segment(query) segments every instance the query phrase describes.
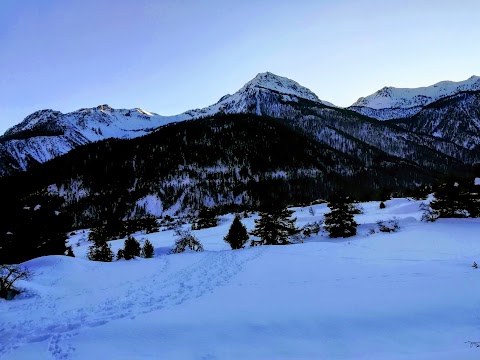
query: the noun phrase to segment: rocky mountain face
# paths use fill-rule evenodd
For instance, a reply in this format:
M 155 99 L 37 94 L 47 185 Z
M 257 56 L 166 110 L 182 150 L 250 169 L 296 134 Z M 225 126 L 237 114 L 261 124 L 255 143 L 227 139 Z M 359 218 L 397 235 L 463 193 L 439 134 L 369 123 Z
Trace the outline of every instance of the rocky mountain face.
M 470 91 L 456 94 L 439 100 L 426 106 L 419 112 L 415 115 L 407 119 L 402 119 L 391 122 L 394 124 L 414 133 L 421 134 L 429 134 L 437 138 L 446 140 L 456 144 L 461 147 L 472 150 L 479 149 L 480 141 L 480 91 Z

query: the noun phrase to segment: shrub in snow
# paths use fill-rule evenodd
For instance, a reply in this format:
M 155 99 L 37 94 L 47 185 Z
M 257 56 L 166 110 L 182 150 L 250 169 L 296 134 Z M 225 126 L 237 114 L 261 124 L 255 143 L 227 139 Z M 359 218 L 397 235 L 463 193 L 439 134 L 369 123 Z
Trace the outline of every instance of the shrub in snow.
M 113 261 L 114 257 L 114 253 L 112 252 L 111 247 L 107 242 L 102 242 L 104 243 L 96 243 L 93 245 L 89 247 L 89 250 L 87 256 L 89 260 L 96 261 L 109 262 Z
M 474 260 L 472 267 L 476 269 L 478 268 L 478 266 L 476 262 Z
M 380 232 L 397 232 L 400 228 L 399 224 L 398 219 L 395 218 L 384 221 L 378 221 L 377 224 L 378 228 Z
M 139 257 L 141 252 L 141 248 L 140 244 L 134 237 L 130 236 L 128 236 L 124 243 L 123 255 L 125 260 L 129 260 L 135 258 L 136 256 Z
M 0 265 L 0 298 L 5 299 L 11 298 L 20 292 L 19 290 L 14 288 L 15 282 L 22 279 L 27 280 L 31 277 L 32 273 L 26 268 L 15 265 Z
M 386 206 L 384 202 L 382 201 L 379 206 L 380 209 L 385 209 Z
M 480 342 L 470 341 L 465 342 L 469 344 L 471 348 L 475 347 L 476 348 L 480 348 Z
M 315 215 L 315 211 L 313 207 L 310 207 L 309 210 L 309 214 L 313 217 Z
M 198 240 L 189 230 L 178 229 L 174 232 L 177 238 L 175 242 L 175 247 L 171 251 L 172 254 L 181 253 L 185 251 L 188 248 L 193 251 L 198 252 L 204 251 L 202 244 Z
M 240 220 L 240 216 L 236 215 L 228 232 L 226 236 L 224 237 L 224 241 L 228 243 L 232 249 L 240 249 L 244 247 L 249 238 L 247 230 Z
M 341 238 L 350 237 L 356 235 L 356 229 L 358 225 L 354 219 L 354 210 L 349 197 L 342 193 L 337 193 L 332 198 L 328 204 L 331 211 L 325 215 L 325 229 L 329 232 L 329 236 L 333 238 Z
M 197 220 L 193 223 L 192 228 L 193 230 L 197 230 L 207 228 L 213 227 L 217 226 L 218 222 L 216 211 L 212 208 L 202 207 L 199 212 Z
M 251 240 L 251 246 L 266 245 L 282 245 L 289 244 L 289 237 L 299 233 L 299 231 L 295 226 L 296 219 L 291 219 L 292 211 L 282 207 L 273 205 L 269 205 L 260 212 L 260 218 L 255 220 L 255 227 L 251 234 L 260 238 L 260 240 Z
M 422 203 L 421 205 L 420 203 L 420 208 L 423 212 L 422 216 L 421 221 L 426 222 L 432 222 L 436 221 L 439 217 L 439 216 L 438 212 L 432 209 L 428 204 L 424 203 Z
M 308 223 L 300 229 L 300 232 L 304 238 L 307 238 L 313 235 L 317 235 L 320 231 L 321 227 L 323 224 L 323 220 L 318 220 L 320 221 L 312 222 Z
M 117 252 L 116 260 L 117 258 L 117 260 L 124 259 L 124 251 L 123 249 L 119 249 Z
M 142 248 L 142 252 L 141 253 L 142 257 L 147 258 L 153 258 L 154 252 L 154 248 L 150 241 L 147 239 L 144 244 Z
M 303 243 L 305 239 L 306 239 L 312 236 L 312 235 L 316 235 L 320 232 L 322 224 L 323 224 L 323 220 L 320 220 L 316 222 L 307 223 L 306 225 L 299 229 L 299 232 L 291 237 L 291 242 L 296 243 Z

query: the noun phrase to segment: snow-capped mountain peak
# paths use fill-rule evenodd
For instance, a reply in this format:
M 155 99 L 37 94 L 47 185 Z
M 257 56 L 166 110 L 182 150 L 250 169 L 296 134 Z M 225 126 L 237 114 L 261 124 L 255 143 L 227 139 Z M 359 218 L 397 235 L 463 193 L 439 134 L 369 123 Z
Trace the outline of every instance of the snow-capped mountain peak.
M 476 91 L 480 90 L 480 76 L 472 76 L 468 79 L 460 82 L 448 81 L 443 81 L 427 87 L 411 88 L 405 88 L 385 87 L 368 96 L 360 98 L 349 108 L 365 115 L 384 120 L 402 117 L 409 117 L 415 115 L 425 106 L 442 98 L 450 96 L 466 91 Z
M 286 107 L 283 103 L 290 102 L 297 102 L 301 99 L 308 100 L 320 104 L 335 107 L 332 103 L 320 100 L 312 91 L 307 88 L 288 78 L 276 75 L 270 72 L 264 72 L 256 75 L 253 79 L 248 82 L 239 90 L 232 95 L 228 94 L 224 96 L 215 104 L 205 108 L 187 111 L 184 115 L 195 118 L 214 115 L 220 113 L 254 113 L 258 115 L 264 115 L 282 117 L 282 110 Z
M 473 91 L 480 90 L 480 77 L 473 76 L 466 80 L 458 82 L 448 81 L 443 81 L 427 87 L 411 88 L 406 88 L 384 87 L 373 94 L 366 97 L 362 97 L 355 102 L 352 106 L 365 106 L 373 109 L 392 108 L 407 108 L 421 105 L 422 106 L 426 105 L 439 99 L 448 96 L 464 91 Z
M 320 102 L 320 99 L 313 92 L 294 81 L 287 78 L 276 75 L 270 72 L 266 72 L 257 74 L 254 79 L 253 79 L 246 84 L 244 86 L 240 91 L 243 91 L 247 89 L 254 88 L 273 90 L 273 91 L 284 94 L 297 96 L 298 97 L 317 102 Z

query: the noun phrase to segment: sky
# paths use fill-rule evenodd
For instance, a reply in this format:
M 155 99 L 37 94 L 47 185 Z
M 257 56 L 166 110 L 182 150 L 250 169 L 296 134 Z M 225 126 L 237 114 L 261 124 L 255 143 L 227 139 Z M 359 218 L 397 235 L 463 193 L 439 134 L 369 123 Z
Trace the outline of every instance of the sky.
M 141 108 L 164 115 L 172 115 L 214 104 L 222 95 L 235 92 L 258 73 L 267 71 L 290 78 L 315 92 L 320 98 L 341 106 L 349 106 L 361 96 L 366 96 L 385 86 L 406 87 L 427 86 L 443 80 L 459 81 L 480 73 L 480 27 L 478 23 L 480 0 L 404 0 L 400 1 L 350 0 L 246 0 L 240 1 L 212 0 L 0 0 L 0 134 L 36 110 L 51 109 L 68 112 L 105 103 L 115 108 Z

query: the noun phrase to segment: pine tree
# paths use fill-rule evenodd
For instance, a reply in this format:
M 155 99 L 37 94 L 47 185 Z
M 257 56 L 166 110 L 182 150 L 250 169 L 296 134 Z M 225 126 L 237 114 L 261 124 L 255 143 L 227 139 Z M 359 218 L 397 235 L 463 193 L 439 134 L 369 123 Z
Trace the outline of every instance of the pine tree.
M 147 258 L 152 258 L 154 254 L 154 248 L 150 241 L 147 239 L 144 244 L 142 248 L 142 257 Z
M 227 234 L 224 238 L 224 241 L 230 245 L 232 249 L 240 249 L 244 247 L 249 238 L 247 230 L 240 220 L 240 216 L 236 215 L 229 230 Z
M 471 179 L 467 185 L 463 199 L 464 201 L 465 209 L 468 211 L 469 217 L 476 218 L 480 217 L 480 185 L 475 185 L 474 179 Z
M 117 256 L 116 257 L 117 261 L 123 259 L 124 259 L 124 251 L 123 249 L 119 249 L 117 252 Z
M 296 218 L 292 219 L 290 218 L 293 213 L 293 211 L 281 207 L 279 206 L 271 205 L 261 211 L 260 214 L 260 218 L 255 220 L 255 227 L 251 234 L 260 238 L 260 240 L 251 240 L 251 246 L 266 245 L 282 245 L 289 244 L 289 237 L 298 233 L 299 231 L 295 226 Z
M 104 243 L 97 243 L 89 247 L 89 250 L 87 256 L 89 260 L 96 261 L 110 262 L 113 261 L 114 257 L 114 253 L 112 252 L 111 247 L 107 242 L 102 242 Z
M 466 217 L 467 210 L 468 206 L 467 202 L 468 196 L 458 182 L 451 180 L 446 183 L 440 185 L 434 193 L 435 200 L 430 203 L 430 207 L 436 215 L 437 217 L 444 218 L 451 218 Z
M 328 205 L 331 211 L 325 215 L 325 229 L 329 232 L 329 236 L 333 238 L 341 238 L 350 237 L 356 235 L 356 229 L 358 225 L 354 219 L 354 211 L 352 211 L 352 203 L 348 196 L 342 193 L 338 193 L 333 196 Z
M 130 236 L 128 236 L 124 243 L 124 250 L 123 255 L 125 259 L 125 260 L 129 260 L 135 258 L 136 256 L 139 257 L 141 252 L 141 248 L 140 244 L 134 237 Z
M 141 221 L 142 227 L 144 231 L 145 229 L 146 234 L 154 233 L 159 231 L 159 228 L 156 217 L 152 215 L 146 215 Z
M 4 263 L 19 263 L 37 257 L 48 255 L 65 255 L 66 251 L 67 233 L 68 227 L 71 223 L 71 219 L 66 212 L 60 211 L 62 202 L 61 198 L 54 196 L 46 196 L 42 197 L 39 193 L 31 196 L 27 199 L 20 201 L 2 213 L 3 217 L 0 226 L 1 230 L 0 237 L 0 264 Z
M 67 247 L 66 256 L 72 257 L 75 257 L 72 247 L 73 246 L 69 246 Z
M 203 207 L 202 207 L 199 212 L 198 217 L 195 223 L 193 225 L 191 229 L 196 230 L 213 227 L 217 226 L 218 220 L 215 210 L 213 208 Z
M 93 242 L 96 243 L 101 244 L 106 241 L 111 240 L 110 239 L 107 233 L 105 226 L 101 226 L 93 228 L 92 228 L 88 236 L 88 240 Z

